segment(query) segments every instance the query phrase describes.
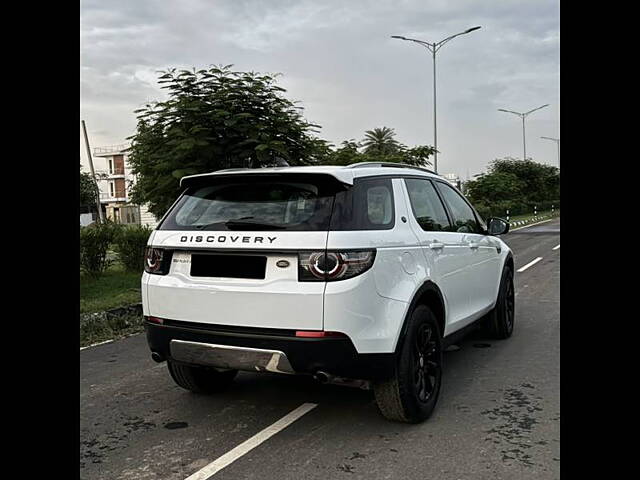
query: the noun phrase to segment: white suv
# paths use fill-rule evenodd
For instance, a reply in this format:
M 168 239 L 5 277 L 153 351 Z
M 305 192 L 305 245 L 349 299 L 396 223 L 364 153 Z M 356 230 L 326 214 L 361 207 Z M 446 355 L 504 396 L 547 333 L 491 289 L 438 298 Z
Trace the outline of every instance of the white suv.
M 239 370 L 314 375 L 318 380 L 372 386 L 381 413 L 389 419 L 416 423 L 429 417 L 437 401 L 441 384 L 443 349 L 475 326 L 484 325 L 494 337 L 507 338 L 512 334 L 514 317 L 513 260 L 509 247 L 495 236 L 509 231 L 508 222 L 494 217 L 485 223 L 464 197 L 444 179 L 425 169 L 398 164 L 362 163 L 348 166 L 288 167 L 225 170 L 182 178 L 181 186 L 185 189 L 149 238 L 142 284 L 143 307 L 148 341 L 154 361 L 167 361 L 170 374 L 178 385 L 194 392 L 218 392 L 230 384 Z

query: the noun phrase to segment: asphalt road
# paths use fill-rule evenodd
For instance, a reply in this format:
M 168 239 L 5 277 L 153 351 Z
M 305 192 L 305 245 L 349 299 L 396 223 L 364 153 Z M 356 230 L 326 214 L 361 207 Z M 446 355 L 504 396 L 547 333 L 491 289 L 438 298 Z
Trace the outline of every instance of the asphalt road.
M 445 353 L 443 388 L 435 414 L 424 424 L 408 425 L 388 422 L 379 415 L 371 392 L 352 388 L 318 384 L 309 378 L 266 374 L 240 373 L 231 391 L 215 396 L 196 396 L 175 386 L 163 364 L 153 363 L 143 334 L 80 351 L 80 475 L 82 479 L 185 479 L 306 402 L 316 403 L 317 407 L 216 474 L 215 479 L 485 479 L 557 479 L 560 471 L 559 432 L 560 417 L 559 310 L 560 254 L 560 219 L 538 225 L 517 230 L 503 237 L 514 251 L 516 270 L 540 256 L 542 260 L 516 275 L 516 324 L 513 336 L 505 341 L 491 341 L 476 335 L 461 342 L 458 348 Z

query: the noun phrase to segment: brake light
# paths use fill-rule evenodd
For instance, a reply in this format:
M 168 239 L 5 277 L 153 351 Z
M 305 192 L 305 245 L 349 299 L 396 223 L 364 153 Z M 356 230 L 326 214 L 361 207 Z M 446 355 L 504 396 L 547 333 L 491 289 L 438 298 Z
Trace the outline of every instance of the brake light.
M 147 247 L 145 250 L 145 259 L 144 268 L 147 273 L 162 275 L 166 275 L 169 271 L 170 264 L 172 253 L 171 251 L 154 247 Z
M 376 250 L 360 250 L 356 251 L 347 251 L 303 252 L 299 252 L 298 271 L 298 277 L 299 281 L 331 281 L 342 280 L 352 278 L 363 273 L 371 267 L 375 259 Z

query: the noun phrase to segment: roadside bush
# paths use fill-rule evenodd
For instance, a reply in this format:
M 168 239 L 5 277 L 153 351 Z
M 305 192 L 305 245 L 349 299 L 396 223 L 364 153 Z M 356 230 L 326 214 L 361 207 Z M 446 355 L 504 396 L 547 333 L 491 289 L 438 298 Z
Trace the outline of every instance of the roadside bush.
M 149 237 L 152 231 L 149 226 L 128 226 L 120 229 L 114 240 L 114 249 L 117 254 L 120 261 L 127 271 L 137 272 L 142 272 L 144 268 L 144 251 Z
M 118 225 L 111 222 L 98 224 L 96 223 L 80 229 L 80 265 L 81 271 L 93 277 L 98 277 L 109 267 L 112 262 L 107 258 L 107 254 L 109 246 L 113 241 L 118 231 Z

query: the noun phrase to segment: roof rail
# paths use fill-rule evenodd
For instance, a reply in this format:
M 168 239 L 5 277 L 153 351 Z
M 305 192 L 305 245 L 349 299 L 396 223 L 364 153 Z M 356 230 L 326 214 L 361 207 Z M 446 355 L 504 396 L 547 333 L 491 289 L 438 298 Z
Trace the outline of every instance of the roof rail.
M 379 167 L 386 167 L 407 168 L 425 171 L 432 174 L 439 175 L 433 171 L 423 167 L 406 164 L 402 163 L 384 162 L 360 162 L 347 165 L 346 168 L 358 168 L 378 166 Z

